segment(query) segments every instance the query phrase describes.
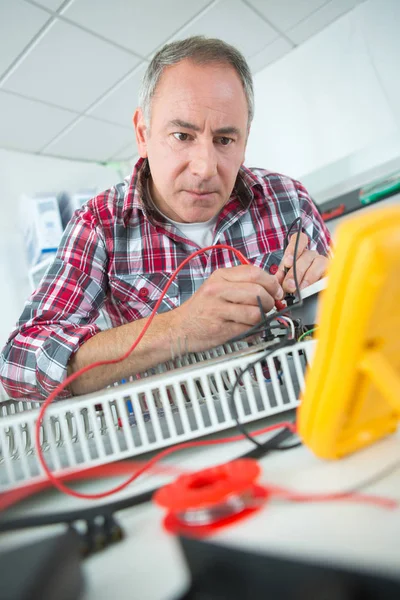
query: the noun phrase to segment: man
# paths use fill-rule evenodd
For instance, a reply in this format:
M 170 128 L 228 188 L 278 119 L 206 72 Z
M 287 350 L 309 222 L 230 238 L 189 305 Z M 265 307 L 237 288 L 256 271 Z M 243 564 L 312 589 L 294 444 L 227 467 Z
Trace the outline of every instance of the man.
M 172 283 L 155 318 L 140 344 L 124 362 L 87 372 L 71 385 L 70 392 L 75 395 L 97 390 L 171 358 L 172 346 L 184 345 L 191 351 L 201 351 L 216 346 L 245 331 L 260 320 L 259 298 L 266 313 L 288 292 L 294 292 L 293 269 L 294 235 L 283 258 L 284 236 L 296 217 L 302 216 L 303 230 L 298 251 L 297 271 L 302 288 L 324 276 L 331 238 L 308 195 L 300 183 L 282 175 L 244 168 L 245 149 L 253 114 L 253 92 L 251 75 L 246 62 L 237 50 L 221 41 L 195 37 L 167 45 L 155 55 L 144 77 L 139 106 L 133 117 L 140 157 L 130 178 L 93 199 L 75 214 L 65 233 L 53 265 L 26 305 L 18 324 L 2 353 L 1 380 L 10 396 L 44 399 L 66 376 L 98 360 L 116 359 L 124 354 L 138 336 L 173 271 L 194 251 L 212 244 L 227 244 L 241 251 L 252 264 L 243 266 L 229 250 L 215 249 L 193 258 Z M 102 305 L 108 312 L 114 328 L 100 332 L 94 322 Z

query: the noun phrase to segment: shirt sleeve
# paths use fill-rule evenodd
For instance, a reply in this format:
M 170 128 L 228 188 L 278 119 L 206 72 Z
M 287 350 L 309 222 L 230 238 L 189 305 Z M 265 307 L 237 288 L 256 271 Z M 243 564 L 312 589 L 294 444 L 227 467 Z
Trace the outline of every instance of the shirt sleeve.
M 107 256 L 104 236 L 90 207 L 87 205 L 76 213 L 65 231 L 55 258 L 38 287 L 25 304 L 22 314 L 0 357 L 0 379 L 6 391 L 11 398 L 25 398 L 31 400 L 44 400 L 66 377 L 68 363 L 72 354 L 85 342 L 100 331 L 95 322 L 107 292 Z M 71 393 L 64 389 L 59 398 L 68 397 Z
M 300 210 L 303 226 L 303 230 L 308 236 L 310 240 L 309 249 L 318 252 L 318 254 L 331 258 L 333 256 L 332 249 L 332 241 L 330 233 L 310 196 L 307 191 L 301 183 L 296 181 L 295 183 L 299 200 Z

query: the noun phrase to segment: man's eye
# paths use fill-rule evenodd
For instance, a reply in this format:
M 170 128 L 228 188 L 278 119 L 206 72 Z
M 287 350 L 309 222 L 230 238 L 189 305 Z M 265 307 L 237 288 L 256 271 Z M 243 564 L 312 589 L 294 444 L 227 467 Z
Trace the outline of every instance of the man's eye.
M 219 140 L 220 144 L 224 146 L 230 145 L 233 141 L 233 139 L 232 138 L 224 137 L 220 137 Z
M 177 140 L 182 141 L 187 141 L 189 138 L 189 134 L 181 132 L 176 132 L 172 134 Z

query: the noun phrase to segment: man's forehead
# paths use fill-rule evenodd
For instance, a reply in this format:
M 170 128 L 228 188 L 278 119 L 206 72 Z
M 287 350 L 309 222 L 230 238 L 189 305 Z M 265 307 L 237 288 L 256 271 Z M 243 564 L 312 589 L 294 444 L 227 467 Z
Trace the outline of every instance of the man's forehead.
M 245 95 L 241 81 L 235 69 L 230 65 L 215 63 L 201 65 L 186 60 L 165 68 L 159 80 L 153 98 L 161 98 L 165 101 L 181 101 L 193 102 L 200 101 L 205 102 L 209 101 L 228 102 L 237 99 L 245 100 Z
M 215 121 L 214 127 L 240 127 L 243 119 L 247 119 L 247 113 L 248 109 L 245 94 L 240 80 L 233 68 L 228 67 L 228 72 L 219 65 L 200 65 L 178 63 L 172 67 L 168 67 L 160 80 L 153 98 L 153 108 L 165 123 L 179 120 L 194 124 L 200 127 L 205 115 Z M 220 68 L 217 72 L 214 68 Z
M 245 106 L 242 110 L 232 110 L 231 106 L 226 108 L 219 106 L 212 102 L 203 103 L 199 102 L 196 106 L 188 102 L 180 102 L 178 103 L 172 103 L 168 106 L 164 104 L 161 109 L 157 105 L 153 111 L 153 116 L 155 116 L 160 126 L 168 130 L 188 130 L 196 132 L 201 132 L 206 129 L 217 135 L 240 135 L 245 129 L 247 125 L 247 111 Z
M 159 84 L 164 81 L 171 79 L 182 80 L 182 76 L 184 77 L 190 75 L 196 80 L 199 76 L 210 77 L 217 74 L 218 78 L 225 77 L 233 77 L 240 81 L 239 75 L 234 67 L 230 63 L 213 61 L 205 63 L 199 63 L 188 58 L 189 59 L 184 59 L 172 65 L 169 65 L 164 68 L 159 80 Z

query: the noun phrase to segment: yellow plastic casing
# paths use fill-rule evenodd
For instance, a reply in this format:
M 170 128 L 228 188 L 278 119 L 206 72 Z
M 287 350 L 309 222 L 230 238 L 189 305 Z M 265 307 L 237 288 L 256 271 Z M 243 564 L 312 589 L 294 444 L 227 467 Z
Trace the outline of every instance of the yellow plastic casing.
M 335 254 L 328 271 L 328 286 L 322 294 L 319 306 L 317 344 L 311 367 L 307 371 L 305 390 L 298 412 L 298 431 L 304 443 L 320 458 L 337 459 L 362 448 L 395 431 L 400 417 L 400 206 L 392 206 L 356 216 L 343 223 L 337 231 Z

